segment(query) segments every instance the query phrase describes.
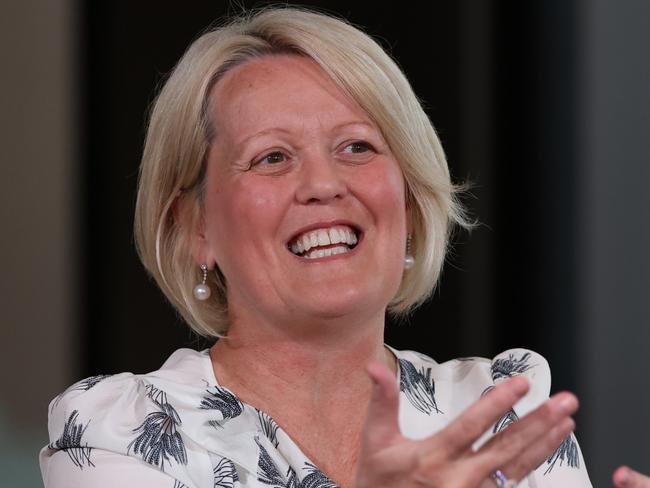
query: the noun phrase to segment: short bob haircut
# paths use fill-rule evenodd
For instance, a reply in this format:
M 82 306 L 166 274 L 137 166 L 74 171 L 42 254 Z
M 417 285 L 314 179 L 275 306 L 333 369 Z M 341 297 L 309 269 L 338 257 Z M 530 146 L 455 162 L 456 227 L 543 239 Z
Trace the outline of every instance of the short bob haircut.
M 135 242 L 142 262 L 169 300 L 196 332 L 205 336 L 224 336 L 228 328 L 227 282 L 217 267 L 207 278 L 213 293 L 210 299 L 202 302 L 193 297 L 193 288 L 203 278 L 199 266 L 192 257 L 189 232 L 201 217 L 206 158 L 213 135 L 207 107 L 212 88 L 228 70 L 249 60 L 269 55 L 290 54 L 308 57 L 315 61 L 346 95 L 358 103 L 378 126 L 401 167 L 406 186 L 406 199 L 413 230 L 412 251 L 417 264 L 404 275 L 401 285 L 387 309 L 394 316 L 403 316 L 427 299 L 434 289 L 443 265 L 451 228 L 456 224 L 466 227 L 470 226 L 457 197 L 458 188 L 452 184 L 445 156 L 439 140 L 409 83 L 396 64 L 373 39 L 345 21 L 312 11 L 285 7 L 274 7 L 248 13 L 202 35 L 190 46 L 165 83 L 152 108 L 141 165 L 135 216 Z M 179 197 L 187 199 L 182 206 L 189 209 L 179 220 L 174 217 L 175 203 Z

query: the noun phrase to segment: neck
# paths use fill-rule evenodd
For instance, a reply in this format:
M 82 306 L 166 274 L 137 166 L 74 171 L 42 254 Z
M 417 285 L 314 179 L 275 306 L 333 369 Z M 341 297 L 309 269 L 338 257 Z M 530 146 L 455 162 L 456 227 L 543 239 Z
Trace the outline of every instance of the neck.
M 344 397 L 350 401 L 366 401 L 370 393 L 370 382 L 365 370 L 370 361 L 380 361 L 396 372 L 395 358 L 385 349 L 383 342 L 384 311 L 379 315 L 362 323 L 339 319 L 307 324 L 303 327 L 289 326 L 278 328 L 261 320 L 251 323 L 242 319 L 232 321 L 228 336 L 218 341 L 211 350 L 211 355 L 216 377 L 221 384 L 231 389 L 244 400 L 264 409 L 263 403 L 279 391 L 290 395 L 296 407 L 313 408 L 315 403 L 322 409 L 322 398 Z
M 265 321 L 258 317 L 256 321 L 232 320 L 228 337 L 218 341 L 210 351 L 216 377 L 220 384 L 230 389 L 243 401 L 269 414 L 284 430 L 313 462 L 340 486 L 352 486 L 357 462 L 362 428 L 371 394 L 371 383 L 366 372 L 366 365 L 372 361 L 382 362 L 397 373 L 396 359 L 383 345 L 384 312 L 367 322 L 353 319 L 303 322 L 290 324 L 279 320 Z M 275 327 L 279 323 L 284 327 Z

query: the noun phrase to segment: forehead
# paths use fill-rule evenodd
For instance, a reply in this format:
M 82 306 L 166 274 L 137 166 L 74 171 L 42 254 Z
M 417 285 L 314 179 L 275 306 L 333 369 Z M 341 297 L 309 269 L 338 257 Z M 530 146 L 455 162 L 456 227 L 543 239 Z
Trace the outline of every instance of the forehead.
M 228 71 L 213 89 L 210 98 L 210 116 L 218 134 L 224 132 L 261 129 L 280 124 L 300 124 L 307 130 L 311 124 L 325 125 L 332 123 L 364 122 L 375 126 L 366 112 L 337 86 L 316 62 L 306 57 L 294 55 L 270 55 L 248 61 Z

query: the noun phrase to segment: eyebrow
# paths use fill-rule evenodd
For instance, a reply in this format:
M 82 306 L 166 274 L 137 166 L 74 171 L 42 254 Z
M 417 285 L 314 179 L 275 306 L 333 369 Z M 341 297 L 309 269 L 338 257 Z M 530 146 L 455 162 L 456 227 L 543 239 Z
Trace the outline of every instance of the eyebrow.
M 253 139 L 261 137 L 266 135 L 270 135 L 276 133 L 288 134 L 292 132 L 286 129 L 278 128 L 268 128 L 270 129 L 265 129 L 248 136 L 241 140 L 236 141 L 236 145 L 240 146 L 246 144 Z
M 236 144 L 240 146 L 246 144 L 253 139 L 261 137 L 267 135 L 276 134 L 274 133 L 291 134 L 293 131 L 282 128 L 270 128 L 268 129 L 264 129 L 251 135 L 246 137 L 240 141 L 236 141 Z M 364 121 L 353 121 L 349 122 L 344 122 L 334 126 L 329 130 L 335 131 L 350 126 L 362 126 L 368 129 L 373 130 L 378 130 L 376 126 Z

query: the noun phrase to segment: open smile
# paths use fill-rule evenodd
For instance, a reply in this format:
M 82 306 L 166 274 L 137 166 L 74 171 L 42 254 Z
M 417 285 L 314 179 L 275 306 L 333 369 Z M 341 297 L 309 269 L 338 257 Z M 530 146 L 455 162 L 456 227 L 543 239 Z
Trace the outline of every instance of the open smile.
M 360 235 L 360 231 L 352 226 L 346 225 L 334 225 L 316 228 L 313 228 L 298 234 L 291 239 L 288 244 L 289 250 L 295 255 L 307 259 L 316 259 L 347 253 L 354 249 L 359 241 Z

